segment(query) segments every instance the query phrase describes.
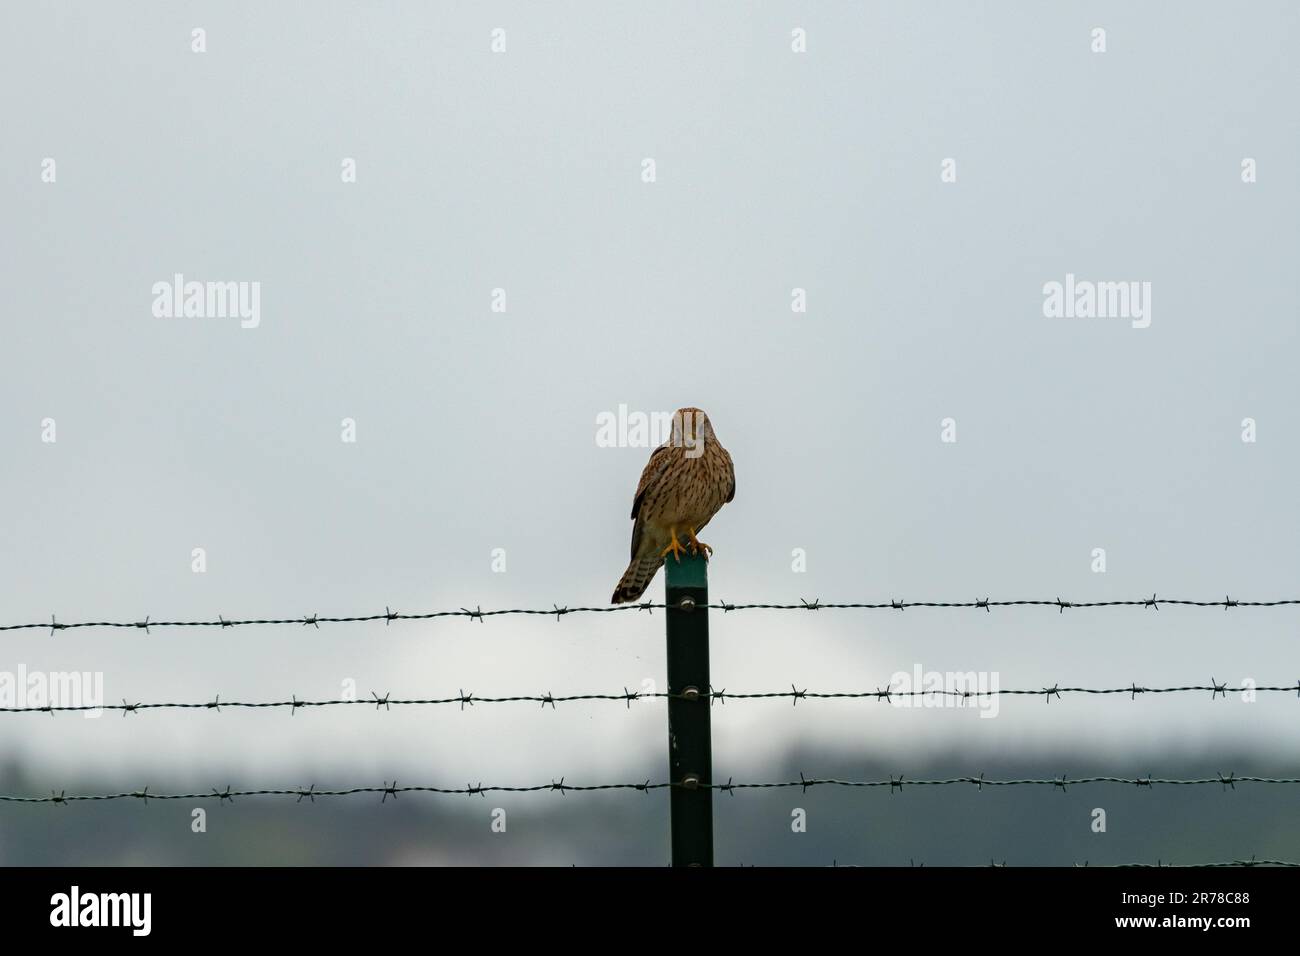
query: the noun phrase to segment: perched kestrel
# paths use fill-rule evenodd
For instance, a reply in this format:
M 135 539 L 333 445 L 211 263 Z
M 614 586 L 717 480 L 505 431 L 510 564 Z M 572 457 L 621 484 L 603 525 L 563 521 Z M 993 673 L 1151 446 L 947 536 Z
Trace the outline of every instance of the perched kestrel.
M 678 410 L 673 416 L 671 438 L 653 452 L 640 478 L 630 516 L 635 520 L 631 542 L 631 560 L 610 601 L 615 604 L 632 602 L 639 599 L 670 552 L 677 561 L 687 549 L 678 541 L 678 532 L 684 532 L 692 555 L 703 551 L 706 559 L 712 550 L 695 536 L 724 505 L 735 497 L 735 478 L 732 458 L 718 441 L 705 412 L 689 407 Z

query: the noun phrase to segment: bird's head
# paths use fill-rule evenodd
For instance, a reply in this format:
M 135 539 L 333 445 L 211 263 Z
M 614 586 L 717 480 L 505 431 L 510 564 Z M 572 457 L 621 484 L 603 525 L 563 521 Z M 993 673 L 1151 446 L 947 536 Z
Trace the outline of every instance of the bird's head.
M 693 458 L 703 454 L 706 442 L 715 440 L 715 436 L 710 422 L 706 414 L 700 409 L 692 407 L 684 407 L 675 412 L 672 421 L 672 432 L 670 443 L 676 447 L 685 447 L 687 456 Z

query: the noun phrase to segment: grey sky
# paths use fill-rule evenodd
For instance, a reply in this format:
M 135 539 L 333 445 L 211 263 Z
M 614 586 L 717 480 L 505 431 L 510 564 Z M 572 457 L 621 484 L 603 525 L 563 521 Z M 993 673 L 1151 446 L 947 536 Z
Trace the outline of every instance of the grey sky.
M 1296 343 L 1298 13 L 1292 4 L 421 4 L 102 4 L 7 5 L 0 34 L 0 304 L 0 499 L 7 503 L 0 561 L 0 621 L 322 614 L 605 603 L 627 560 L 630 500 L 648 449 L 596 447 L 597 414 L 702 406 L 736 461 L 737 497 L 710 525 L 712 594 L 733 601 L 1025 598 L 1295 598 L 1300 579 Z M 63 779 L 88 767 L 149 773 L 152 782 L 234 763 L 252 784 L 297 785 L 306 766 L 341 784 L 387 777 L 434 784 L 663 775 L 663 705 L 647 702 L 399 711 L 0 717 L 0 747 Z M 4 668 L 102 670 L 110 701 L 334 697 L 344 679 L 392 695 L 616 692 L 663 676 L 662 617 L 622 615 L 306 628 L 5 633 Z M 715 614 L 713 674 L 728 690 L 873 690 L 899 670 L 997 671 L 1002 687 L 1296 681 L 1298 610 L 1163 610 Z M 777 750 L 816 742 L 862 753 L 1097 748 L 1130 773 L 1132 756 L 1250 740 L 1295 761 L 1295 700 L 1005 700 L 995 721 L 943 710 L 894 711 L 874 702 L 750 702 L 715 709 L 715 769 L 761 778 Z M 1152 282 L 1152 323 L 1043 317 L 1042 285 L 1065 277 Z M 192 279 L 261 282 L 261 320 L 154 318 L 150 286 L 179 272 Z M 208 573 L 190 572 L 191 548 L 207 548 Z M 807 28 L 808 53 L 790 52 L 793 27 Z M 207 29 L 207 53 L 190 52 L 191 28 Z M 1258 160 L 1258 183 L 1241 183 L 1242 158 Z M 507 30 L 507 53 L 488 51 L 494 27 Z M 808 313 L 790 312 L 794 287 L 807 289 Z M 1094 547 L 1107 549 L 1108 573 L 1090 572 Z M 340 182 L 342 158 L 356 158 L 357 183 Z M 957 183 L 939 182 L 944 158 L 957 160 Z M 341 419 L 356 419 L 357 443 L 340 441 Z M 1096 26 L 1107 29 L 1107 53 L 1088 49 Z M 943 418 L 956 419 L 957 443 L 939 441 Z M 507 573 L 491 572 L 491 549 L 506 549 Z M 489 310 L 495 287 L 507 289 L 508 312 Z M 43 158 L 57 160 L 57 183 L 41 183 Z M 44 418 L 57 420 L 57 444 L 40 441 Z M 1257 442 L 1240 440 L 1244 417 L 1258 421 Z M 791 572 L 793 548 L 806 549 L 807 573 Z M 656 159 L 657 182 L 641 182 L 643 158 Z

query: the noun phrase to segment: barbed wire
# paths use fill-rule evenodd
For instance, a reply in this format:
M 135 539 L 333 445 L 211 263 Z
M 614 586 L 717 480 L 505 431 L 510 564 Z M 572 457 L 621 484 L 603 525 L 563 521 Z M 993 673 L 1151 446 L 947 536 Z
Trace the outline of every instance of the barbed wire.
M 1211 678 L 1211 684 L 1158 687 L 1149 687 L 1132 684 L 1126 687 L 1094 688 L 1056 685 L 1035 689 L 941 690 L 935 689 L 912 691 L 893 690 L 890 686 L 872 691 L 838 692 L 819 692 L 797 689 L 793 684 L 790 691 L 751 693 L 741 693 L 711 690 L 708 695 L 700 695 L 722 704 L 734 699 L 790 699 L 794 705 L 805 699 L 856 699 L 873 698 L 887 701 L 897 697 L 911 698 L 944 697 L 962 700 L 1003 696 L 1043 696 L 1048 703 L 1053 698 L 1061 699 L 1063 694 L 1105 695 L 1128 694 L 1134 700 L 1138 694 L 1165 694 L 1209 691 L 1212 699 L 1232 693 L 1264 692 L 1271 693 L 1295 693 L 1300 699 L 1300 680 L 1288 686 L 1280 685 L 1230 687 Z
M 48 622 L 0 625 L 0 630 L 49 629 L 50 633 L 77 628 L 125 628 L 149 631 L 154 627 L 215 627 L 224 628 L 260 625 L 314 625 L 340 623 L 386 622 L 461 617 L 482 622 L 489 617 L 516 615 L 562 616 L 583 613 L 611 613 L 665 609 L 670 606 L 664 603 L 642 602 L 604 607 L 573 607 L 553 605 L 551 609 L 508 609 L 484 610 L 480 608 L 407 613 L 393 611 L 386 606 L 384 612 L 349 616 L 321 616 L 317 614 L 274 618 L 225 619 L 221 614 L 215 620 L 153 621 L 149 615 L 140 621 L 103 621 L 59 622 L 54 614 Z M 717 602 L 698 606 L 725 612 L 752 610 L 797 610 L 812 611 L 837 609 L 902 610 L 913 608 L 964 608 L 989 610 L 994 607 L 1054 607 L 1058 610 L 1109 607 L 1139 607 L 1158 610 L 1163 605 L 1207 608 L 1270 607 L 1300 605 L 1300 598 L 1259 601 L 1233 599 L 1227 596 L 1222 600 L 1159 599 L 1154 592 L 1151 597 L 1132 600 L 1066 601 L 1059 598 L 1047 599 L 948 601 L 906 601 L 834 603 L 802 599 L 796 604 L 748 603 Z
M 892 599 L 888 602 L 874 603 L 824 603 L 816 599 L 810 602 L 801 598 L 799 604 L 731 604 L 724 601 L 707 606 L 725 611 L 757 609 L 786 610 L 863 609 L 900 611 L 910 608 L 967 608 L 988 610 L 993 607 L 1012 607 L 1031 606 L 1054 607 L 1063 613 L 1064 609 L 1112 607 L 1140 607 L 1158 610 L 1161 605 L 1199 607 L 1221 607 L 1225 609 L 1237 607 L 1267 607 L 1300 605 L 1300 599 L 1284 599 L 1265 601 L 1252 601 L 1233 599 L 1227 596 L 1222 600 L 1199 600 L 1159 598 L 1154 592 L 1151 597 L 1132 600 L 1110 600 L 1079 602 L 1059 599 L 990 600 L 934 602 L 928 601 L 909 602 Z
M 477 704 L 539 703 L 543 709 L 548 705 L 587 701 L 619 701 L 630 707 L 632 701 L 653 699 L 694 701 L 703 700 L 724 705 L 730 700 L 789 699 L 794 706 L 801 700 L 861 699 L 928 698 L 938 697 L 966 700 L 1004 696 L 1042 696 L 1048 703 L 1066 694 L 1107 695 L 1128 694 L 1132 700 L 1139 694 L 1167 694 L 1209 691 L 1212 699 L 1238 693 L 1295 693 L 1300 700 L 1300 684 L 1230 687 L 1211 678 L 1211 684 L 1158 687 L 1131 685 L 1127 687 L 1093 688 L 1054 685 L 1038 689 L 946 690 L 900 691 L 888 686 L 871 691 L 825 692 L 798 689 L 794 684 L 789 691 L 757 692 L 731 692 L 711 689 L 708 693 L 690 692 L 677 693 L 629 691 L 625 686 L 622 693 L 589 693 L 566 695 L 545 694 L 501 696 L 479 696 L 462 690 L 455 696 L 436 698 L 393 698 L 389 692 L 382 697 L 372 690 L 369 698 L 301 700 L 295 694 L 288 700 L 256 701 L 221 700 L 219 694 L 210 702 L 130 702 L 124 699 L 121 704 L 105 704 L 0 706 L 0 713 L 42 713 L 120 711 L 124 715 L 149 710 L 194 709 L 220 712 L 222 708 L 263 709 L 290 708 L 294 714 L 301 708 L 364 706 L 390 711 L 393 706 L 423 706 L 458 705 L 460 709 Z
M 519 786 L 469 784 L 459 787 L 390 784 L 319 790 L 315 786 L 275 789 L 217 790 L 189 793 L 150 793 L 148 787 L 133 791 L 68 795 L 65 790 L 43 797 L 0 794 L 0 803 L 67 805 L 71 803 L 138 799 L 233 802 L 237 797 L 283 796 L 313 803 L 319 798 L 378 794 L 382 805 L 404 793 L 485 796 L 489 793 L 515 794 L 549 792 L 648 791 L 674 788 L 714 790 L 734 797 L 736 791 L 823 787 L 852 788 L 887 788 L 891 795 L 908 787 L 1045 787 L 1066 792 L 1070 787 L 1103 784 L 1143 787 L 1220 785 L 1223 790 L 1235 790 L 1237 784 L 1297 785 L 1300 778 L 1223 775 L 1189 779 L 1094 776 L 990 780 L 985 775 L 913 780 L 903 777 L 859 781 L 809 777 L 800 772 L 798 781 L 702 783 L 695 781 L 588 784 L 567 784 L 565 776 L 546 784 Z M 100 705 L 60 705 L 0 707 L 0 713 L 110 710 L 126 714 L 155 709 L 289 708 L 294 715 L 299 708 L 365 705 L 390 710 L 392 706 L 466 705 L 527 702 L 545 706 L 578 701 L 623 701 L 628 708 L 634 699 L 706 700 L 723 704 L 730 700 L 789 699 L 793 705 L 807 699 L 841 699 L 948 698 L 964 700 L 1002 696 L 1041 696 L 1048 702 L 1065 694 L 1118 695 L 1209 692 L 1212 699 L 1235 692 L 1300 693 L 1300 681 L 1290 685 L 1228 687 L 1212 677 L 1210 685 L 1093 688 L 1058 685 L 1036 689 L 941 690 L 894 691 L 890 684 L 872 691 L 818 692 L 792 686 L 789 691 L 743 693 L 714 690 L 676 694 L 622 690 L 623 694 L 525 695 L 477 697 L 462 690 L 454 697 L 398 699 L 372 692 L 370 699 L 297 700 L 255 701 L 167 702 Z M 604 607 L 573 607 L 554 605 L 549 609 L 460 609 L 412 613 L 397 612 L 386 606 L 383 613 L 342 616 L 304 615 L 297 617 L 167 621 L 90 621 L 62 623 L 52 614 L 48 623 L 0 625 L 0 632 L 48 628 L 51 636 L 62 630 L 101 627 L 150 631 L 154 627 L 221 627 L 310 625 L 421 620 L 457 617 L 484 622 L 487 617 L 514 615 L 554 615 L 557 621 L 569 614 L 664 610 L 668 604 L 645 602 Z M 790 604 L 715 602 L 701 607 L 726 612 L 750 610 L 905 610 L 911 608 L 990 609 L 994 607 L 1054 607 L 1058 610 L 1109 607 L 1128 607 L 1159 610 L 1161 605 L 1205 608 L 1272 607 L 1300 605 L 1300 598 L 1263 601 L 1160 599 L 1154 592 L 1149 599 L 1078 602 L 1059 599 L 946 601 L 824 603 L 817 599 Z M 1188 866 L 1223 867 L 1260 865 L 1294 867 L 1300 863 L 1250 859 Z M 1170 866 L 1158 860 L 1156 864 L 1119 864 L 1133 867 Z
M 320 790 L 313 784 L 306 788 L 233 790 L 228 785 L 224 791 L 213 788 L 208 792 L 168 794 L 150 793 L 147 786 L 139 790 L 100 794 L 67 795 L 64 790 L 46 797 L 0 795 L 0 802 L 39 804 L 66 804 L 77 802 L 127 799 L 154 800 L 217 800 L 222 803 L 238 797 L 269 796 L 293 796 L 300 804 L 303 798 L 352 796 L 362 794 L 381 795 L 381 804 L 403 793 L 485 796 L 489 793 L 504 793 L 626 791 L 647 792 L 660 789 L 713 790 L 734 796 L 735 791 L 798 788 L 803 792 L 818 786 L 854 788 L 889 788 L 890 793 L 909 787 L 972 785 L 981 791 L 985 787 L 1042 786 L 1066 791 L 1071 786 L 1098 784 L 1120 784 L 1140 787 L 1221 785 L 1224 790 L 1235 790 L 1238 783 L 1277 785 L 1300 785 L 1300 778 L 1275 778 L 1216 774 L 1213 778 L 1185 779 L 1095 776 L 1070 779 L 1065 775 L 1056 778 L 995 780 L 987 779 L 984 775 L 947 778 L 910 780 L 901 775 L 884 780 L 851 781 L 829 778 L 807 778 L 800 772 L 800 779 L 774 782 L 736 782 L 729 778 L 727 783 L 673 782 L 614 783 L 581 785 L 565 783 L 565 776 L 546 784 L 516 786 L 468 784 L 464 787 L 399 786 L 396 780 L 382 785 Z

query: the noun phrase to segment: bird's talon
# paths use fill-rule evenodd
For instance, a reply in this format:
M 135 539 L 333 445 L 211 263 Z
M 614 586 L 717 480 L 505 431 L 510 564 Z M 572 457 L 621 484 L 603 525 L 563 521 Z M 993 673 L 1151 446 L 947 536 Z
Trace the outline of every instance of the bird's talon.
M 680 555 L 687 550 L 681 546 L 673 529 L 670 544 L 661 553 L 661 557 L 666 557 L 669 553 L 673 554 L 675 560 L 680 564 Z
M 713 551 L 710 545 L 698 540 L 692 529 L 689 533 L 690 550 L 693 556 L 702 553 L 707 562 Z

